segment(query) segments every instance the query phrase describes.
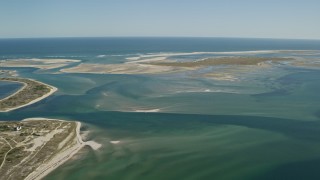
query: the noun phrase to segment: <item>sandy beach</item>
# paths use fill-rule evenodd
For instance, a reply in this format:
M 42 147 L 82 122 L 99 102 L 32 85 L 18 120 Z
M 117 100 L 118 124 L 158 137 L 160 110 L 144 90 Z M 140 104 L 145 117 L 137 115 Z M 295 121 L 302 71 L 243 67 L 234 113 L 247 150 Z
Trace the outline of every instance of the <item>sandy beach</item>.
M 27 84 L 24 82 L 13 81 L 7 80 L 2 80 L 0 81 L 14 82 L 19 83 L 24 85 L 19 89 L 19 90 L 8 96 L 0 100 L 1 101 L 8 99 L 11 97 L 12 97 L 19 93 L 25 88 L 26 88 Z
M 74 63 L 80 62 L 80 60 L 68 59 L 38 59 L 35 58 L 31 59 L 16 59 L 4 60 L 0 60 L 1 66 L 4 67 L 25 67 L 38 68 L 43 70 L 47 70 L 51 69 L 60 68 L 68 65 Z
M 41 84 L 42 84 L 50 88 L 50 91 L 46 94 L 38 98 L 33 100 L 26 104 L 21 105 L 13 108 L 11 108 L 4 110 L 0 110 L 0 112 L 7 112 L 11 111 L 27 106 L 35 103 L 42 100 L 43 99 L 47 98 L 48 97 L 54 93 L 59 89 L 57 88 L 52 86 L 38 81 L 31 79 L 27 79 Z M 18 90 L 18 91 L 11 95 L 1 100 L 0 101 L 2 101 L 14 96 L 20 92 L 25 88 L 27 87 L 27 84 L 23 82 L 14 81 L 9 81 L 11 82 L 16 82 L 24 84 L 25 85 Z M 3 81 L 8 81 L 10 80 L 0 80 Z
M 80 150 L 84 147 L 86 146 L 90 146 L 93 150 L 98 150 L 101 146 L 101 144 L 99 144 L 93 141 L 88 141 L 84 142 L 81 137 L 80 133 L 81 123 L 76 121 L 77 125 L 76 130 L 76 135 L 75 139 L 76 143 L 61 152 L 60 152 L 53 157 L 50 161 L 46 162 L 31 173 L 24 179 L 27 180 L 40 180 L 58 167 L 65 163 L 66 162 L 71 158 Z M 31 119 L 26 119 L 22 121 L 35 120 L 57 120 L 57 119 L 37 118 L 29 118 Z M 58 120 L 59 121 L 64 121 L 62 120 Z
M 141 64 L 138 62 L 126 62 L 128 63 L 116 64 L 88 64 L 82 63 L 77 66 L 60 70 L 61 72 L 68 73 L 82 73 L 103 74 L 152 74 L 171 73 L 180 71 L 184 71 L 189 70 L 192 68 L 181 67 L 177 67 L 161 66 L 146 64 Z

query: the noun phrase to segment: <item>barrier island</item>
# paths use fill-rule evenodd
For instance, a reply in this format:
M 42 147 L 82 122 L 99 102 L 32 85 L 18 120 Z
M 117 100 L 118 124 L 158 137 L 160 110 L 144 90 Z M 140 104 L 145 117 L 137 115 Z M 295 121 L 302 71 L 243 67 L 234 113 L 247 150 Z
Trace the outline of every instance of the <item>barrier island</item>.
M 6 112 L 21 108 L 37 102 L 49 96 L 54 93 L 58 89 L 54 87 L 49 85 L 35 80 L 22 78 L 0 78 L 0 81 L 6 81 L 22 83 L 23 85 L 19 90 L 11 95 L 10 95 L 5 98 L 0 100 L 0 112 Z

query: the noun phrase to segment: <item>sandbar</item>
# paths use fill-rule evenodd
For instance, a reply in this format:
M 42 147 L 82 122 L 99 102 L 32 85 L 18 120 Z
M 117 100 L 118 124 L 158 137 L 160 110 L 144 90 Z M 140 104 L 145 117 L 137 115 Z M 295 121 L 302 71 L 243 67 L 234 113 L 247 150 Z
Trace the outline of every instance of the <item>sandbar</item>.
M 131 63 L 115 64 L 90 64 L 82 63 L 77 66 L 60 70 L 61 72 L 68 73 L 84 73 L 103 74 L 152 74 L 169 73 L 183 71 L 188 70 L 188 68 L 176 67 L 169 67 L 146 64 L 144 64 L 129 62 Z
M 70 64 L 80 62 L 80 60 L 66 59 L 11 59 L 9 60 L 0 60 L 0 63 L 1 67 L 30 67 L 37 68 L 41 69 L 46 70 L 52 69 L 59 68 L 66 66 Z
M 197 60 L 189 62 L 178 62 L 173 60 L 169 60 L 164 57 L 158 57 L 150 55 L 149 56 L 154 58 L 144 59 L 136 59 L 132 61 L 127 62 L 119 64 L 104 64 L 82 63 L 76 66 L 68 68 L 61 69 L 60 71 L 66 73 L 82 73 L 105 74 L 163 74 L 180 72 L 197 70 L 205 67 L 226 65 L 230 66 L 235 65 L 243 65 L 262 66 L 266 67 L 265 64 L 268 63 L 274 63 L 284 61 L 290 61 L 295 59 L 293 58 L 264 57 L 235 57 L 237 56 L 227 57 L 209 58 Z M 226 78 L 229 79 L 234 79 L 232 78 Z

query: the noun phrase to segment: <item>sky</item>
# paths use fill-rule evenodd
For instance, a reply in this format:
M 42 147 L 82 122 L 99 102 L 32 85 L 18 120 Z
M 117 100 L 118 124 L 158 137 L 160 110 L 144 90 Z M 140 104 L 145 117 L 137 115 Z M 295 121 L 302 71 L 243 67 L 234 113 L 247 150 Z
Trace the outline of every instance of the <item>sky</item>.
M 299 39 L 320 39 L 320 0 L 0 0 L 0 38 L 63 37 L 103 37 L 134 36 L 197 37 L 227 37 L 272 38 Z

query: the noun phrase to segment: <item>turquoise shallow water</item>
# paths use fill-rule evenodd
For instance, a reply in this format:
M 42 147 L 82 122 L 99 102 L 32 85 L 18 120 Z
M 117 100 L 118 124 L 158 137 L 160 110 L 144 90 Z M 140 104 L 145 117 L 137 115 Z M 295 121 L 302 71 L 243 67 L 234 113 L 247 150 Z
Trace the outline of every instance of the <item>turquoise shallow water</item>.
M 220 81 L 197 76 L 199 72 L 152 75 L 130 75 L 59 73 L 58 70 L 42 71 L 32 68 L 2 68 L 17 70 L 20 76 L 36 79 L 57 87 L 59 91 L 45 100 L 24 108 L 7 113 L 0 113 L 0 120 L 19 120 L 31 117 L 44 117 L 83 121 L 85 129 L 90 129 L 89 138 L 103 144 L 103 149 L 94 152 L 88 148 L 84 149 L 72 160 L 57 169 L 44 179 L 124 179 L 128 180 L 199 179 L 320 179 L 320 174 L 316 167 L 320 164 L 320 134 L 320 97 L 318 93 L 320 89 L 320 72 L 317 68 L 295 67 L 280 64 L 266 70 L 241 72 L 239 81 Z M 2 59 L 21 58 L 64 58 L 79 59 L 86 63 L 124 63 L 125 58 L 163 53 L 181 53 L 171 58 L 181 61 L 189 61 L 195 59 L 221 55 L 195 54 L 189 55 L 184 53 L 209 51 L 216 52 L 291 49 L 320 50 L 320 42 L 314 41 L 239 39 L 201 39 L 113 38 L 74 39 L 38 39 L 0 40 L 0 53 Z M 305 57 L 319 58 L 319 54 L 308 55 L 299 53 L 260 53 L 258 56 Z M 136 110 L 153 110 L 158 108 L 160 112 L 152 113 L 132 112 Z M 256 56 L 256 54 L 248 53 L 241 56 Z M 121 141 L 117 144 L 113 144 L 109 141 Z M 10 89 L 6 85 L 6 92 Z

